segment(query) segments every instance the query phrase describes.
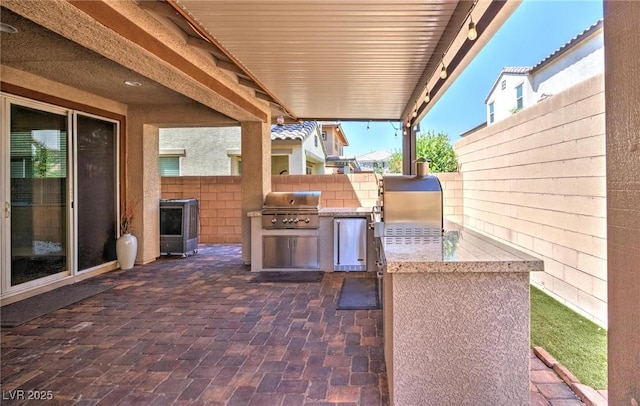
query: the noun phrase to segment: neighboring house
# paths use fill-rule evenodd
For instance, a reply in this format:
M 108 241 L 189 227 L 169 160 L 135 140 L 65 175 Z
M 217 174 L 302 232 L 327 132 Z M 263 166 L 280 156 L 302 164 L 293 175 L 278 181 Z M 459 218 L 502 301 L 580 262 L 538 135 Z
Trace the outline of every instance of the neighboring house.
M 321 130 L 321 137 L 324 144 L 327 156 L 339 156 L 343 155 L 344 147 L 348 146 L 349 144 L 340 122 L 320 122 Z
M 344 130 L 339 122 L 320 122 L 321 126 L 321 134 L 326 152 L 326 173 L 353 173 L 359 169 L 355 156 L 344 156 L 344 147 L 349 146 Z
M 372 152 L 365 154 L 357 156 L 356 159 L 362 171 L 372 171 L 378 173 L 385 173 L 389 172 L 389 158 L 391 157 L 392 153 L 388 151 L 372 151 Z
M 217 128 L 177 128 L 160 130 L 160 176 L 205 176 L 240 175 L 242 171 L 241 154 L 241 136 L 239 127 L 221 127 Z M 314 121 L 307 121 L 300 124 L 273 125 L 271 129 L 272 149 L 271 157 L 272 163 L 272 174 L 325 174 L 325 153 L 318 123 Z
M 275 125 L 271 127 L 272 151 L 271 150 L 272 164 L 272 174 L 325 174 L 325 158 L 326 156 L 325 147 L 321 139 L 321 128 L 317 121 L 306 121 L 301 124 L 291 124 Z
M 536 103 L 579 83 L 604 71 L 604 56 L 603 21 L 600 20 L 532 67 L 505 67 L 497 78 L 485 100 L 487 124 L 490 125 Z
M 159 163 L 161 176 L 220 176 L 233 174 L 234 168 L 236 172 L 239 165 L 239 155 L 241 136 L 240 127 L 206 127 L 204 128 L 174 128 L 160 129 L 159 150 L 160 158 Z

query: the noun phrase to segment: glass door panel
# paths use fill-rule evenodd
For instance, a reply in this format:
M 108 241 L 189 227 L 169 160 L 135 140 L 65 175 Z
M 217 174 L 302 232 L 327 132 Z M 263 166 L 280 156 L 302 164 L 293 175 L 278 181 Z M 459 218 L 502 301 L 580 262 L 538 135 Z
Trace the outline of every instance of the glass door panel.
M 78 271 L 86 270 L 116 260 L 115 244 L 117 235 L 117 124 L 112 122 L 88 116 L 76 114 L 77 152 L 76 160 L 77 176 L 77 191 L 76 206 L 77 215 Z
M 13 104 L 10 109 L 10 199 L 11 211 L 10 224 L 11 236 L 10 247 L 11 256 L 10 281 L 12 287 L 18 285 L 68 270 L 67 232 L 68 228 L 67 208 L 68 150 L 68 116 Z

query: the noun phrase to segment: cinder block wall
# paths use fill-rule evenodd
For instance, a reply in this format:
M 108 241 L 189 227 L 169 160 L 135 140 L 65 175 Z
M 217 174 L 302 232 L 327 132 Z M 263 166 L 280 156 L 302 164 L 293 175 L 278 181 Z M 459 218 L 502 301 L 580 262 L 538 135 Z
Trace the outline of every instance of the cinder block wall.
M 241 243 L 241 211 L 240 207 L 241 193 L 241 176 L 212 176 L 210 177 L 162 177 L 161 194 L 162 199 L 177 198 L 195 198 L 199 200 L 201 225 L 199 242 L 204 243 Z M 272 191 L 321 190 L 321 207 L 373 207 L 377 202 L 378 184 L 376 174 L 329 174 L 325 175 L 273 175 L 272 180 Z M 455 222 L 462 222 L 462 180 L 459 173 L 436 174 L 443 185 L 444 215 Z
M 165 199 L 180 198 L 195 198 L 199 200 L 200 224 L 199 243 L 238 243 L 242 241 L 241 210 L 241 178 L 237 176 L 196 176 L 192 177 L 163 177 L 161 183 L 161 198 Z
M 377 197 L 377 182 L 375 174 L 329 174 L 325 175 L 296 175 L 272 176 L 272 190 L 278 192 L 284 192 L 301 190 L 302 191 L 312 190 L 321 192 L 321 207 L 371 207 L 376 203 Z
M 463 200 L 464 224 L 545 259 L 545 273 L 532 273 L 532 282 L 571 307 L 602 325 L 607 325 L 606 206 L 604 77 L 599 75 L 458 141 L 455 146 L 462 172 L 464 193 Z

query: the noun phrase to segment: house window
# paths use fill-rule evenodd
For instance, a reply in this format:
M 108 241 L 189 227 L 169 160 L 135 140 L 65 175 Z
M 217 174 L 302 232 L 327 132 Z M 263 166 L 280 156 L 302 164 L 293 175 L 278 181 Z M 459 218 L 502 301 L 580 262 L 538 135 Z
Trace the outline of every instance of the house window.
M 170 156 L 166 157 L 160 157 L 159 160 L 160 172 L 160 176 L 180 176 L 180 157 L 176 156 Z
M 521 109 L 523 108 L 523 85 L 521 84 L 516 87 L 516 109 L 520 110 Z
M 314 146 L 317 147 L 318 147 L 318 138 L 316 134 L 314 137 Z
M 505 90 L 506 88 L 506 80 L 502 80 L 501 85 L 501 90 Z
M 494 121 L 494 102 L 491 102 L 489 105 L 489 123 L 493 123 Z
M 313 168 L 309 166 L 307 166 L 306 169 L 306 174 L 309 175 L 313 174 Z
M 327 135 L 326 131 L 322 131 L 321 134 L 321 136 L 322 140 L 326 140 L 327 139 Z

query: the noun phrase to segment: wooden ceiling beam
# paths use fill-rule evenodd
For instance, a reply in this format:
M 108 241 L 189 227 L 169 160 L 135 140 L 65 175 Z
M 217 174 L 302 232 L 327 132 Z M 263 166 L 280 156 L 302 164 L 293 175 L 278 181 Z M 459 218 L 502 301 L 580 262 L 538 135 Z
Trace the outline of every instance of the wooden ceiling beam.
M 169 5 L 167 3 L 155 1 L 140 1 L 138 4 L 142 9 L 160 16 L 172 19 L 177 19 L 181 16 Z
M 262 92 L 264 92 L 264 90 L 256 83 L 252 80 L 242 78 L 238 78 L 238 83 L 243 86 Z

